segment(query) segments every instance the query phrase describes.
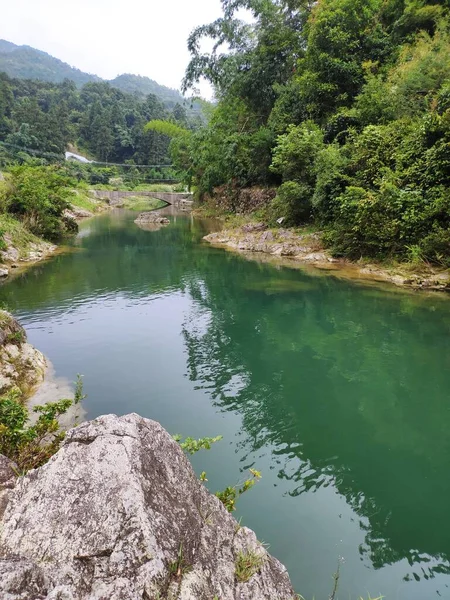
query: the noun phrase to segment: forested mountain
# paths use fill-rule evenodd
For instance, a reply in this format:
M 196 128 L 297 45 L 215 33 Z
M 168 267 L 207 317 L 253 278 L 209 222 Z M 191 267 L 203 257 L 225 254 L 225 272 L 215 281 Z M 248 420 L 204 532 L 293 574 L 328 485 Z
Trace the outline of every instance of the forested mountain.
M 0 72 L 4 72 L 12 78 L 27 79 L 35 79 L 55 83 L 61 83 L 66 79 L 72 80 L 80 88 L 84 83 L 106 81 L 95 75 L 85 73 L 44 52 L 28 46 L 18 46 L 5 40 L 0 40 Z M 170 110 L 178 103 L 183 105 L 184 99 L 179 91 L 159 84 L 150 78 L 131 74 L 122 74 L 109 81 L 112 86 L 125 92 L 134 93 L 143 97 L 153 94 L 159 98 Z M 194 103 L 195 112 L 200 112 L 201 108 Z M 186 107 L 190 112 L 190 106 Z
M 99 161 L 122 163 L 126 161 L 137 164 L 156 164 L 167 163 L 171 160 L 168 154 L 169 137 L 153 131 L 145 131 L 144 126 L 149 120 L 158 119 L 170 120 L 188 128 L 198 127 L 202 123 L 200 119 L 190 119 L 184 107 L 177 103 L 171 111 L 154 95 L 150 94 L 142 99 L 114 88 L 105 82 L 86 83 L 80 90 L 74 82 L 67 80 L 57 84 L 32 80 L 11 79 L 5 74 L 0 73 L 0 140 L 5 148 L 23 149 L 27 152 L 33 150 L 40 156 L 50 153 L 63 154 L 69 143 L 76 144 L 80 149 Z
M 152 94 L 156 96 L 169 108 L 178 103 L 183 103 L 183 98 L 177 90 L 160 85 L 155 81 L 147 77 L 130 74 L 122 74 L 109 81 L 110 85 L 125 92 L 145 96 Z
M 70 79 L 80 86 L 86 83 L 96 81 L 102 80 L 95 75 L 85 73 L 42 51 L 33 48 L 29 46 L 18 46 L 5 40 L 0 40 L 0 72 L 5 72 L 11 77 L 25 79 L 36 79 L 55 83 L 59 83 L 66 79 Z
M 277 196 L 265 213 L 270 223 L 283 216 L 285 224 L 295 225 L 311 221 L 325 231 L 325 239 L 337 255 L 383 257 L 420 258 L 450 266 L 450 37 L 449 0 L 222 0 L 224 16 L 213 23 L 196 28 L 187 42 L 192 56 L 184 82 L 185 90 L 204 77 L 213 84 L 220 102 L 208 126 L 187 140 L 190 171 L 201 198 L 213 194 L 216 186 L 228 185 L 232 194 L 247 186 L 278 186 Z M 253 23 L 242 23 L 235 14 L 241 7 L 252 11 Z M 203 39 L 209 39 L 212 53 L 202 53 Z

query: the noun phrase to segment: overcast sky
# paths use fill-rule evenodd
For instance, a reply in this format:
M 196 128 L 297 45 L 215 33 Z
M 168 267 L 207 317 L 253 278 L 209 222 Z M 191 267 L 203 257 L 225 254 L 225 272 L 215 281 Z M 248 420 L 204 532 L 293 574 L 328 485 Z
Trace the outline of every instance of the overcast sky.
M 166 86 L 179 88 L 189 57 L 186 43 L 188 35 L 195 26 L 212 21 L 221 15 L 220 0 L 16 0 L 12 1 L 4 0 L 1 8 L 0 37 L 19 45 L 26 44 L 44 51 L 82 70 L 109 79 L 126 72 L 147 76 Z M 209 96 L 209 86 L 201 85 L 203 95 Z

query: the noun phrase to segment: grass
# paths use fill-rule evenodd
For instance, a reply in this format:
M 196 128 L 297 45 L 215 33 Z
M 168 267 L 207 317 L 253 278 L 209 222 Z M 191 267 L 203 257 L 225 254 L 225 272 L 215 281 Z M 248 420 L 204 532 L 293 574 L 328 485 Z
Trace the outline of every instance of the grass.
M 252 576 L 256 574 L 262 567 L 265 561 L 265 557 L 254 551 L 249 550 L 245 552 L 239 552 L 235 564 L 235 576 L 238 582 L 243 583 L 248 582 Z
M 161 200 L 153 198 L 138 196 L 132 196 L 123 199 L 123 207 L 130 210 L 142 211 L 146 211 L 154 210 L 165 207 L 166 203 Z
M 26 254 L 31 244 L 41 244 L 42 240 L 27 230 L 20 222 L 9 215 L 5 214 L 0 214 L 0 229 L 3 239 L 6 235 L 11 240 L 11 244 L 18 250 L 21 257 Z
M 186 574 L 192 570 L 192 566 L 188 564 L 183 554 L 183 547 L 181 543 L 177 555 L 177 559 L 169 564 L 168 568 L 170 576 L 176 579 L 180 580 Z
M 94 213 L 99 211 L 99 202 L 94 200 L 89 196 L 88 192 L 82 189 L 74 190 L 73 196 L 70 203 L 74 206 Z

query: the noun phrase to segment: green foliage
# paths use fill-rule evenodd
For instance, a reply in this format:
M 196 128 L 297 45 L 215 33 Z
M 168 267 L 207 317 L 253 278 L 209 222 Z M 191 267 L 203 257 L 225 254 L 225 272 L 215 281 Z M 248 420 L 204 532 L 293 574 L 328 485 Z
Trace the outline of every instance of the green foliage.
M 174 435 L 174 440 L 178 442 L 183 450 L 192 455 L 199 451 L 203 449 L 209 450 L 213 444 L 223 439 L 223 436 L 218 436 L 211 438 L 209 437 L 201 438 L 197 440 L 193 438 L 189 437 L 185 438 L 183 442 L 181 435 Z
M 64 152 L 70 144 L 75 145 L 81 152 L 98 161 L 133 164 L 166 164 L 170 162 L 169 148 L 170 138 L 151 129 L 145 130 L 145 125 L 150 121 L 170 121 L 173 127 L 188 130 L 194 130 L 203 124 L 199 104 L 184 106 L 183 99 L 178 92 L 164 87 L 166 104 L 151 91 L 145 94 L 128 93 L 101 81 L 89 81 L 79 90 L 73 82 L 67 80 L 57 83 L 11 79 L 4 73 L 0 73 L 0 150 L 3 143 L 8 155 L 3 159 L 0 154 L 0 162 L 11 160 L 28 163 L 33 156 L 38 156 L 41 164 L 64 160 Z M 149 90 L 158 85 L 145 78 L 134 78 L 130 88 L 140 87 Z M 102 175 L 95 167 L 77 164 L 71 168 L 81 174 L 91 171 L 91 175 Z M 130 76 L 123 76 L 116 79 L 114 85 L 129 89 Z M 107 177 L 102 180 L 91 180 L 90 183 L 107 183 Z M 155 176 L 164 179 L 164 173 L 157 172 Z M 133 173 L 130 167 L 126 172 L 128 178 Z M 149 175 L 151 170 L 145 169 L 144 175 Z M 3 55 L 0 50 L 0 64 Z
M 259 572 L 265 561 L 265 556 L 251 550 L 240 551 L 236 557 L 235 568 L 235 574 L 236 580 L 240 583 L 248 582 L 252 576 Z
M 176 560 L 172 561 L 168 566 L 168 570 L 171 577 L 178 580 L 181 580 L 181 578 L 192 570 L 192 566 L 187 562 L 185 557 L 183 553 L 183 546 L 181 542 L 178 552 Z
M 24 332 L 24 331 L 19 330 L 14 332 L 7 335 L 6 339 L 6 343 L 19 345 L 26 341 L 26 336 Z
M 251 477 L 241 482 L 239 482 L 233 486 L 227 486 L 223 491 L 219 491 L 215 494 L 219 500 L 223 503 L 228 512 L 232 512 L 236 510 L 236 500 L 244 493 L 253 487 L 257 481 L 261 478 L 261 473 L 253 469 L 249 469 Z
M 253 487 L 256 482 L 261 478 L 261 474 L 254 469 L 249 469 L 251 477 L 233 486 L 228 486 L 222 491 L 215 494 L 224 505 L 229 512 L 235 511 L 235 504 L 238 497 Z M 222 436 L 200 438 L 197 440 L 187 436 L 182 442 L 182 436 L 177 434 L 172 437 L 181 447 L 186 453 L 192 455 L 200 450 L 205 449 L 209 450 L 213 444 L 223 439 Z M 202 471 L 199 479 L 203 482 L 207 481 L 206 471 Z
M 64 210 L 69 208 L 70 191 L 68 187 L 69 181 L 56 170 L 49 167 L 32 167 L 22 166 L 11 169 L 10 187 L 5 199 L 5 211 L 19 218 L 27 229 L 34 234 L 52 241 L 58 240 L 66 231 L 72 231 L 77 228 L 75 223 L 64 217 Z
M 16 388 L 0 398 L 0 453 L 6 456 L 15 462 L 22 473 L 42 465 L 58 450 L 65 434 L 60 425 L 58 419 L 61 415 L 66 414 L 72 405 L 77 404 L 85 398 L 82 387 L 82 380 L 78 375 L 74 399 L 64 399 L 57 402 L 51 402 L 33 407 L 38 418 L 30 420 L 30 416 L 25 404 L 21 400 L 19 392 Z
M 189 131 L 182 127 L 174 123 L 169 121 L 157 120 L 150 120 L 145 126 L 145 131 L 154 131 L 172 138 L 189 135 Z
M 272 201 L 267 211 L 270 223 L 274 226 L 277 222 L 285 226 L 294 226 L 307 221 L 311 218 L 312 210 L 311 198 L 313 190 L 311 187 L 303 183 L 299 183 L 295 181 L 286 181 L 278 188 L 276 197 Z
M 257 184 L 279 186 L 276 197 L 264 213 L 271 224 L 282 218 L 285 225 L 297 225 L 311 218 L 326 231 L 325 240 L 338 255 L 358 258 L 362 256 L 432 262 L 450 266 L 450 219 L 449 214 L 450 152 L 450 43 L 448 3 L 407 0 L 401 3 L 394 0 L 325 0 L 315 3 L 280 0 L 226 0 L 223 4 L 224 18 L 196 29 L 189 40 L 192 59 L 186 74 L 186 86 L 205 76 L 216 88 L 219 102 L 207 128 L 195 133 L 190 148 L 192 180 L 200 198 L 225 184 L 235 189 Z M 238 21 L 235 10 L 244 7 L 252 12 L 254 20 L 251 26 Z M 207 36 L 216 43 L 210 54 L 201 53 L 201 40 Z M 279 65 L 283 59 L 287 70 Z

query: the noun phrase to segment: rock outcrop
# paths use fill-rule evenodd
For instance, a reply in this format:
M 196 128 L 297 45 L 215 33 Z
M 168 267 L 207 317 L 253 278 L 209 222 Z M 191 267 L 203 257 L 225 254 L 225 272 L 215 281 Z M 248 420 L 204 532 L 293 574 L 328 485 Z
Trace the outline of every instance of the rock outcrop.
M 17 477 L 17 465 L 12 461 L 0 454 L 0 523 L 10 498 L 10 496 L 15 485 Z
M 267 553 L 252 531 L 239 525 L 215 496 L 211 495 L 197 478 L 181 448 L 158 423 L 131 414 L 123 417 L 108 415 L 83 424 L 69 432 L 61 449 L 47 464 L 19 479 L 11 493 L 0 527 L 0 599 L 7 600 L 149 600 L 155 599 L 208 600 L 286 600 L 295 598 L 286 569 Z
M 93 217 L 94 213 L 88 210 L 78 207 L 71 205 L 71 208 L 64 211 L 64 216 L 69 219 L 76 220 Z
M 140 213 L 138 217 L 134 221 L 138 227 L 147 231 L 157 231 L 166 225 L 170 224 L 170 220 L 166 217 L 161 215 L 153 211 Z
M 10 235 L 4 234 L 3 238 L 6 245 L 6 249 L 1 251 L 0 254 L 1 261 L 7 263 L 11 263 L 17 267 L 17 263 L 29 263 L 41 261 L 46 258 L 56 250 L 57 246 L 43 240 L 38 242 L 31 242 L 28 244 L 26 249 L 19 250 L 16 246 L 14 241 Z
M 170 224 L 170 220 L 166 217 L 159 214 L 153 211 L 140 213 L 134 222 L 137 224 L 146 224 L 151 223 L 149 224 L 163 225 Z
M 251 252 L 259 252 L 279 256 L 294 257 L 299 260 L 316 263 L 323 263 L 334 262 L 333 258 L 324 252 L 319 233 L 309 233 L 301 235 L 292 230 L 286 229 L 269 230 L 260 222 L 245 224 L 240 228 L 211 233 L 203 238 L 213 244 L 224 245 L 237 250 Z
M 24 330 L 11 314 L 5 311 L 0 311 L 0 394 L 4 394 L 13 387 L 18 387 L 23 394 L 27 395 L 37 386 L 43 381 L 47 365 L 46 360 L 43 354 L 27 342 L 26 334 Z
M 333 270 L 335 275 L 348 279 L 359 279 L 368 281 L 389 282 L 398 286 L 437 291 L 450 291 L 450 269 L 440 268 L 435 266 L 423 264 L 418 267 L 416 272 L 411 271 L 411 265 L 401 264 L 390 267 L 385 265 L 378 264 L 356 263 L 343 259 L 338 259 L 331 256 L 330 252 L 323 248 L 320 232 L 306 233 L 300 233 L 294 230 L 281 228 L 272 230 L 265 227 L 263 223 L 249 223 L 237 228 L 207 234 L 203 239 L 211 244 L 221 246 L 244 253 L 258 253 L 268 255 L 276 259 L 286 257 L 285 266 L 292 266 L 292 262 L 300 262 L 328 271 Z

